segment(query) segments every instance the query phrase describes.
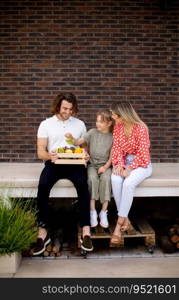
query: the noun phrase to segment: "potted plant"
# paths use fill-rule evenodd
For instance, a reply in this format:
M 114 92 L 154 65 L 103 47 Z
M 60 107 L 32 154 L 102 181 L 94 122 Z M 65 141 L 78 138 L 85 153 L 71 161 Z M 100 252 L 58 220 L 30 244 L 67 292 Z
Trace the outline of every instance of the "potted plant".
M 29 201 L 22 201 L 22 199 L 10 200 L 11 199 L 6 200 L 0 197 L 0 273 L 14 273 L 16 272 L 21 260 L 21 251 L 22 251 L 30 247 L 33 242 L 35 242 L 37 234 L 36 219 L 36 211 L 32 207 Z

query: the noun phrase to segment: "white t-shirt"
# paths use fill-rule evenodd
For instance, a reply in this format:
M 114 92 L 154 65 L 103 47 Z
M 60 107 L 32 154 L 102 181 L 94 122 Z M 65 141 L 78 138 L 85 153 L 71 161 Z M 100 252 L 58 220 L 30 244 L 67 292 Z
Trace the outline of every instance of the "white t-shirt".
M 66 147 L 64 146 L 70 147 L 70 146 L 66 141 L 65 133 L 70 133 L 77 139 L 81 138 L 86 131 L 86 127 L 83 121 L 80 120 L 74 117 L 71 117 L 67 120 L 63 121 L 58 119 L 56 115 L 52 116 L 53 117 L 48 118 L 40 123 L 40 125 L 38 129 L 37 136 L 39 138 L 47 138 L 48 140 L 47 148 L 48 152 L 55 150 L 60 147 Z

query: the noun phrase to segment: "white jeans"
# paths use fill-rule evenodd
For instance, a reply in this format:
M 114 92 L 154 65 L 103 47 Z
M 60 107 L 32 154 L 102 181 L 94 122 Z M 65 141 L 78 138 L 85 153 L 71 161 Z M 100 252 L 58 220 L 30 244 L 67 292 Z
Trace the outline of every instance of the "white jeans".
M 125 217 L 127 217 L 131 207 L 133 200 L 134 193 L 136 186 L 140 184 L 141 182 L 152 174 L 152 167 L 151 163 L 150 163 L 147 168 L 138 167 L 138 168 L 132 170 L 129 176 L 125 178 L 125 177 L 120 176 L 112 174 L 111 177 L 113 194 L 117 208 L 118 214 L 118 216 Z M 126 158 L 126 166 L 130 164 L 134 157 L 134 155 L 128 155 Z

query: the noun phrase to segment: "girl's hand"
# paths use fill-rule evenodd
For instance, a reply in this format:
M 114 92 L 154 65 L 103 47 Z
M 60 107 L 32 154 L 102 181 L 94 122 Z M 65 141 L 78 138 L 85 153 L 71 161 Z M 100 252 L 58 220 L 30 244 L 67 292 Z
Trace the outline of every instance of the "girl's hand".
M 67 138 L 66 141 L 68 144 L 72 144 L 72 146 L 75 142 L 75 140 L 71 133 L 66 133 L 65 136 Z
M 107 169 L 103 166 L 99 168 L 97 172 L 99 173 L 97 174 L 101 174 L 105 172 L 106 170 Z
M 73 137 L 71 133 L 67 133 L 66 132 L 65 137 L 72 139 L 73 139 Z
M 53 150 L 49 153 L 50 157 L 50 158 L 53 163 L 58 159 L 58 155 L 56 150 Z
M 131 171 L 130 169 L 123 169 L 122 174 L 123 177 L 128 177 L 130 175 Z
M 117 166 L 113 166 L 112 174 L 113 172 L 113 174 L 118 176 L 122 176 L 123 168 L 121 166 L 115 165 Z

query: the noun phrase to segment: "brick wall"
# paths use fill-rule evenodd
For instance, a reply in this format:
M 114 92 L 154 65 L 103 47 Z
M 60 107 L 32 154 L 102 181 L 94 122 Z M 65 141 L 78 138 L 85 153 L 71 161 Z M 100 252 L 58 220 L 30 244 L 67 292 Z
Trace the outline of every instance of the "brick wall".
M 0 1 L 0 43 L 0 66 L 1 70 L 0 91 L 0 161 L 36 161 L 36 132 L 40 121 L 49 116 L 49 107 L 52 100 L 59 91 L 72 91 L 77 95 L 80 107 L 79 117 L 84 120 L 89 128 L 94 126 L 95 113 L 98 108 L 108 107 L 112 101 L 131 101 L 143 120 L 149 125 L 152 144 L 152 153 L 153 161 L 170 162 L 179 161 L 179 68 L 178 64 L 179 38 L 179 0 L 166 1 L 156 0 L 82 0 L 66 0 L 12 1 Z

